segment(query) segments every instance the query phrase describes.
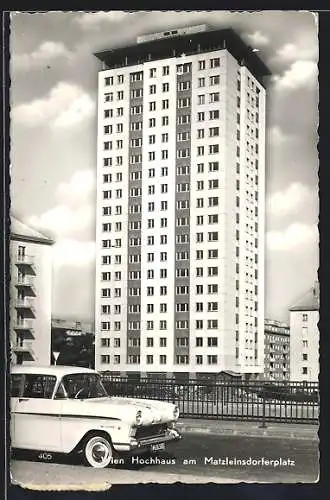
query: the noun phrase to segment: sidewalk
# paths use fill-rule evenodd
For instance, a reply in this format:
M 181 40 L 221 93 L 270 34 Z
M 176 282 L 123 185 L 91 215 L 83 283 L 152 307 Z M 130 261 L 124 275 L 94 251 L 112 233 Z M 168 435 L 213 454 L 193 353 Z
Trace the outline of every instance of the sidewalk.
M 201 419 L 179 418 L 177 425 L 177 429 L 183 433 L 203 433 L 230 436 L 263 437 L 273 438 L 318 440 L 318 425 L 308 424 L 293 424 L 266 422 L 266 428 L 260 428 L 261 422 L 245 422 Z

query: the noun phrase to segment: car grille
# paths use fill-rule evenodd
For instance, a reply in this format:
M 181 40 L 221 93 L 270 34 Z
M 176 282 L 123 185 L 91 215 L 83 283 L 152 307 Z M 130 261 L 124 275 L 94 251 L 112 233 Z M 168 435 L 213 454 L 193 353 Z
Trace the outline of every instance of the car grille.
M 145 426 L 141 427 L 138 427 L 136 431 L 135 437 L 137 440 L 149 438 L 156 437 L 164 436 L 166 432 L 167 426 L 167 424 L 154 424 L 152 425 Z

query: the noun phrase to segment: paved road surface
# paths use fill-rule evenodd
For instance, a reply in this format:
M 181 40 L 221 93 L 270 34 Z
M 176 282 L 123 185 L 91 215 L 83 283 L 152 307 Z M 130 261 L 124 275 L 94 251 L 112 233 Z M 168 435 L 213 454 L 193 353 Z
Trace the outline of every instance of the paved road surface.
M 176 445 L 173 453 L 165 453 L 153 459 L 155 463 L 145 463 L 151 458 L 146 456 L 136 459 L 125 464 L 118 464 L 107 470 L 97 470 L 84 466 L 79 459 L 65 456 L 58 456 L 50 463 L 37 463 L 35 454 L 20 453 L 12 462 L 12 476 L 15 481 L 26 485 L 49 484 L 79 484 L 85 487 L 89 484 L 115 484 L 145 482 L 193 482 L 197 483 L 212 482 L 237 482 L 244 481 L 267 482 L 316 482 L 318 474 L 318 441 L 245 437 L 186 434 L 183 440 Z M 239 464 L 238 459 L 260 461 L 255 463 Z M 276 460 L 277 462 L 267 464 L 267 460 Z

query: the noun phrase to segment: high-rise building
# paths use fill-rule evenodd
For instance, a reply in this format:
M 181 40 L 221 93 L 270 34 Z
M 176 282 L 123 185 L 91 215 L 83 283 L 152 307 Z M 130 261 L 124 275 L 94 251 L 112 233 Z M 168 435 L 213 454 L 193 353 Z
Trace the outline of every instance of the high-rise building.
M 319 286 L 316 282 L 313 287 L 290 308 L 290 377 L 292 381 L 298 381 L 317 382 L 319 375 L 319 332 L 318 328 L 319 314 Z
M 190 374 L 212 374 L 227 370 L 243 374 L 263 373 L 264 355 L 264 245 L 266 77 L 270 73 L 255 51 L 230 29 L 210 31 L 203 25 L 140 37 L 135 45 L 95 54 L 102 63 L 98 81 L 96 283 L 95 334 L 96 369 L 119 373 L 165 374 L 184 377 Z
M 265 319 L 265 335 L 264 342 L 265 346 L 264 369 L 264 376 L 265 380 L 273 380 L 275 381 L 290 380 L 290 328 L 286 323 L 275 320 Z
M 52 246 L 54 242 L 48 237 L 24 224 L 12 216 L 11 221 L 10 248 L 10 324 L 11 358 L 12 364 L 34 364 L 49 365 L 51 356 L 51 306 L 52 284 Z

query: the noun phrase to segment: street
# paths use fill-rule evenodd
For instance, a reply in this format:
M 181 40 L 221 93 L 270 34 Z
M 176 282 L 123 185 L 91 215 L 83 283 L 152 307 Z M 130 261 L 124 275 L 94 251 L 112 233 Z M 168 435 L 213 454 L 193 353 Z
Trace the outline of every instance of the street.
M 316 482 L 318 475 L 318 442 L 310 440 L 258 438 L 254 437 L 226 436 L 187 433 L 174 449 L 172 453 L 163 453 L 156 456 L 135 457 L 124 464 L 117 464 L 106 470 L 97 470 L 84 466 L 80 457 L 57 456 L 49 463 L 37 462 L 37 454 L 19 453 L 12 461 L 12 476 L 13 480 L 26 486 L 72 484 L 84 486 L 102 484 L 104 489 L 111 484 L 129 484 L 141 482 L 157 482 L 166 483 L 179 481 L 189 483 L 254 481 L 259 482 Z

